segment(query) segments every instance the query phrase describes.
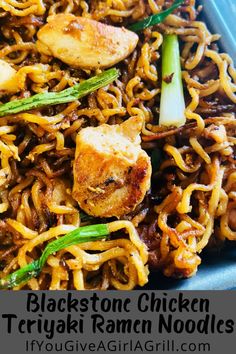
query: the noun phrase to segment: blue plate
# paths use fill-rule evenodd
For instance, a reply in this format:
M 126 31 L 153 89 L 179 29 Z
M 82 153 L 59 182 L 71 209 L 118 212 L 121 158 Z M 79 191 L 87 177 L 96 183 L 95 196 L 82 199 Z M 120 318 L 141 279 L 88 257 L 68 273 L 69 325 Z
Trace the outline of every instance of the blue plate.
M 221 46 L 221 49 L 227 53 L 233 58 L 236 64 L 236 0 L 199 0 L 197 3 L 203 5 L 203 12 L 204 20 L 207 24 L 212 33 L 217 33 L 221 35 L 221 39 L 219 42 Z
M 188 279 L 176 280 L 172 278 L 167 278 L 161 274 L 152 272 L 149 277 L 149 282 L 145 289 L 152 290 L 223 290 L 236 289 L 236 242 L 230 242 L 223 249 L 212 252 L 205 251 L 202 256 L 201 254 L 202 263 L 199 267 L 196 275 Z
M 236 242 L 227 242 L 227 245 L 223 249 L 213 252 L 208 252 L 206 251 L 201 255 L 202 263 L 199 267 L 197 274 L 191 278 L 187 279 L 177 280 L 165 277 L 158 273 L 151 273 L 149 277 L 149 282 L 145 289 L 152 290 L 217 290 L 236 289 Z M 221 34 L 220 46 L 222 51 L 227 52 L 233 59 L 236 64 L 236 0 L 202 0 L 197 3 L 204 6 L 202 18 L 206 23 L 211 32 Z

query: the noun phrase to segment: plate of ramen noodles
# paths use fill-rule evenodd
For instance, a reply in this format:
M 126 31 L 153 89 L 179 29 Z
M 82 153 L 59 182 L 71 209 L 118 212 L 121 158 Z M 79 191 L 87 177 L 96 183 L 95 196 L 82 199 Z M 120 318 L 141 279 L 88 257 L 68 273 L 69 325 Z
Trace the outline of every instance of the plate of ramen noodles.
M 220 34 L 208 28 L 203 4 L 194 0 L 105 0 L 101 1 L 93 0 L 2 0 L 0 4 L 0 255 L 0 289 L 29 290 L 130 290 L 142 287 L 156 289 L 163 288 L 162 280 L 168 278 L 174 289 L 181 279 L 198 279 L 206 259 L 212 258 L 211 250 L 217 250 L 216 264 L 217 274 L 221 272 L 217 267 L 225 256 L 224 249 L 235 248 L 236 232 L 236 73 L 232 57 L 220 45 Z M 229 6 L 235 11 L 233 2 L 228 1 Z

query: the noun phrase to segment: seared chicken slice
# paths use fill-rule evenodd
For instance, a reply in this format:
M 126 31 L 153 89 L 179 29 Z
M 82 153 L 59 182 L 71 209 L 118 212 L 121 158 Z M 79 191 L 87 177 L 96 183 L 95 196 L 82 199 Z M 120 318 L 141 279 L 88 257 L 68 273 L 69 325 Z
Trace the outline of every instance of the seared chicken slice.
M 55 57 L 59 59 L 72 67 L 90 69 L 110 67 L 122 60 L 132 53 L 136 46 L 138 41 L 138 37 L 135 33 L 123 28 L 111 26 L 83 17 L 77 17 L 71 14 L 59 14 L 48 17 L 48 23 L 39 30 L 37 35 L 38 37 L 37 46 L 39 51 L 44 54 Z
M 137 205 L 141 203 L 146 193 L 150 187 L 151 167 L 150 159 L 146 152 L 140 146 L 141 140 L 139 135 L 142 127 L 142 119 L 137 117 L 133 117 L 119 125 L 110 125 L 104 124 L 98 127 L 88 127 L 81 130 L 77 135 L 75 159 L 73 169 L 74 177 L 73 196 L 83 210 L 88 214 L 99 217 L 110 217 L 114 216 L 118 218 L 133 211 Z

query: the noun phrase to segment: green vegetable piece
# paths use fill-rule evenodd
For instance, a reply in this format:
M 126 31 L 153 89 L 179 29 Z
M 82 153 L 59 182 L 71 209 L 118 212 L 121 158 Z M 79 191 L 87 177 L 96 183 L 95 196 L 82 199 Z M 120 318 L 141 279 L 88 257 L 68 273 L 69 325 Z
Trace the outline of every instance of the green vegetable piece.
M 165 35 L 164 37 L 162 49 L 162 82 L 161 93 L 160 112 L 159 125 L 168 126 L 174 126 L 178 127 L 184 125 L 186 121 L 185 112 L 185 104 L 183 90 L 182 77 L 180 61 L 180 56 L 178 38 L 176 35 Z
M 151 26 L 153 26 L 160 23 L 164 21 L 165 18 L 169 15 L 185 1 L 183 0 L 175 0 L 172 6 L 162 12 L 155 14 L 146 18 L 145 19 L 133 24 L 127 28 L 130 30 L 136 32 L 140 31 Z
M 15 286 L 17 286 L 21 284 L 21 283 L 25 283 L 32 278 L 37 276 L 40 272 L 39 260 L 36 260 L 24 267 L 14 272 L 6 277 L 7 278 L 0 279 L 0 289 L 9 289 Z
M 42 269 L 48 257 L 55 252 L 68 247 L 72 245 L 99 240 L 109 235 L 109 229 L 107 224 L 99 224 L 93 225 L 85 226 L 78 228 L 64 236 L 63 236 L 52 242 L 47 245 L 42 254 L 40 258 L 20 269 L 7 276 L 6 278 L 0 279 L 0 289 L 8 289 L 19 285 L 26 282 L 32 278 L 38 275 Z
M 40 93 L 28 98 L 21 99 L 9 102 L 5 104 L 0 105 L 0 117 L 7 115 L 14 114 L 25 111 L 46 106 L 59 104 L 72 102 L 80 98 L 85 96 L 90 93 L 95 91 L 100 88 L 105 86 L 117 79 L 119 75 L 119 70 L 112 68 L 100 74 L 82 82 L 64 90 L 60 92 L 54 92 Z

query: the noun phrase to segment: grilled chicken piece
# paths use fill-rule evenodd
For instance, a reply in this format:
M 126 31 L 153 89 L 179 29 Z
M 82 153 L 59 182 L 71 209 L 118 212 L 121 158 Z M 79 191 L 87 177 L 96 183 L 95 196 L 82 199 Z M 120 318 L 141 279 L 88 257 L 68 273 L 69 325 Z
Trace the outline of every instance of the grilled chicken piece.
M 89 69 L 106 68 L 112 66 L 125 58 L 132 53 L 136 46 L 138 41 L 138 37 L 135 33 L 126 29 L 107 25 L 87 18 L 77 17 L 71 14 L 58 14 L 48 17 L 48 23 L 39 30 L 37 35 L 38 37 L 37 46 L 39 51 L 44 54 L 55 57 L 59 59 L 72 67 Z
M 142 127 L 142 119 L 137 117 L 133 117 L 119 125 L 110 125 L 104 124 L 98 127 L 88 127 L 81 130 L 77 135 L 75 159 L 73 168 L 74 176 L 73 196 L 83 210 L 88 214 L 99 217 L 110 217 L 114 216 L 118 218 L 133 211 L 138 204 L 141 203 L 146 193 L 150 187 L 151 169 L 150 158 L 140 146 L 141 140 L 139 135 Z
M 15 69 L 11 67 L 11 65 L 6 62 L 5 61 L 0 59 L 0 74 L 1 72 L 0 79 L 0 93 L 14 93 L 18 91 L 18 85 L 16 81 L 16 71 Z

